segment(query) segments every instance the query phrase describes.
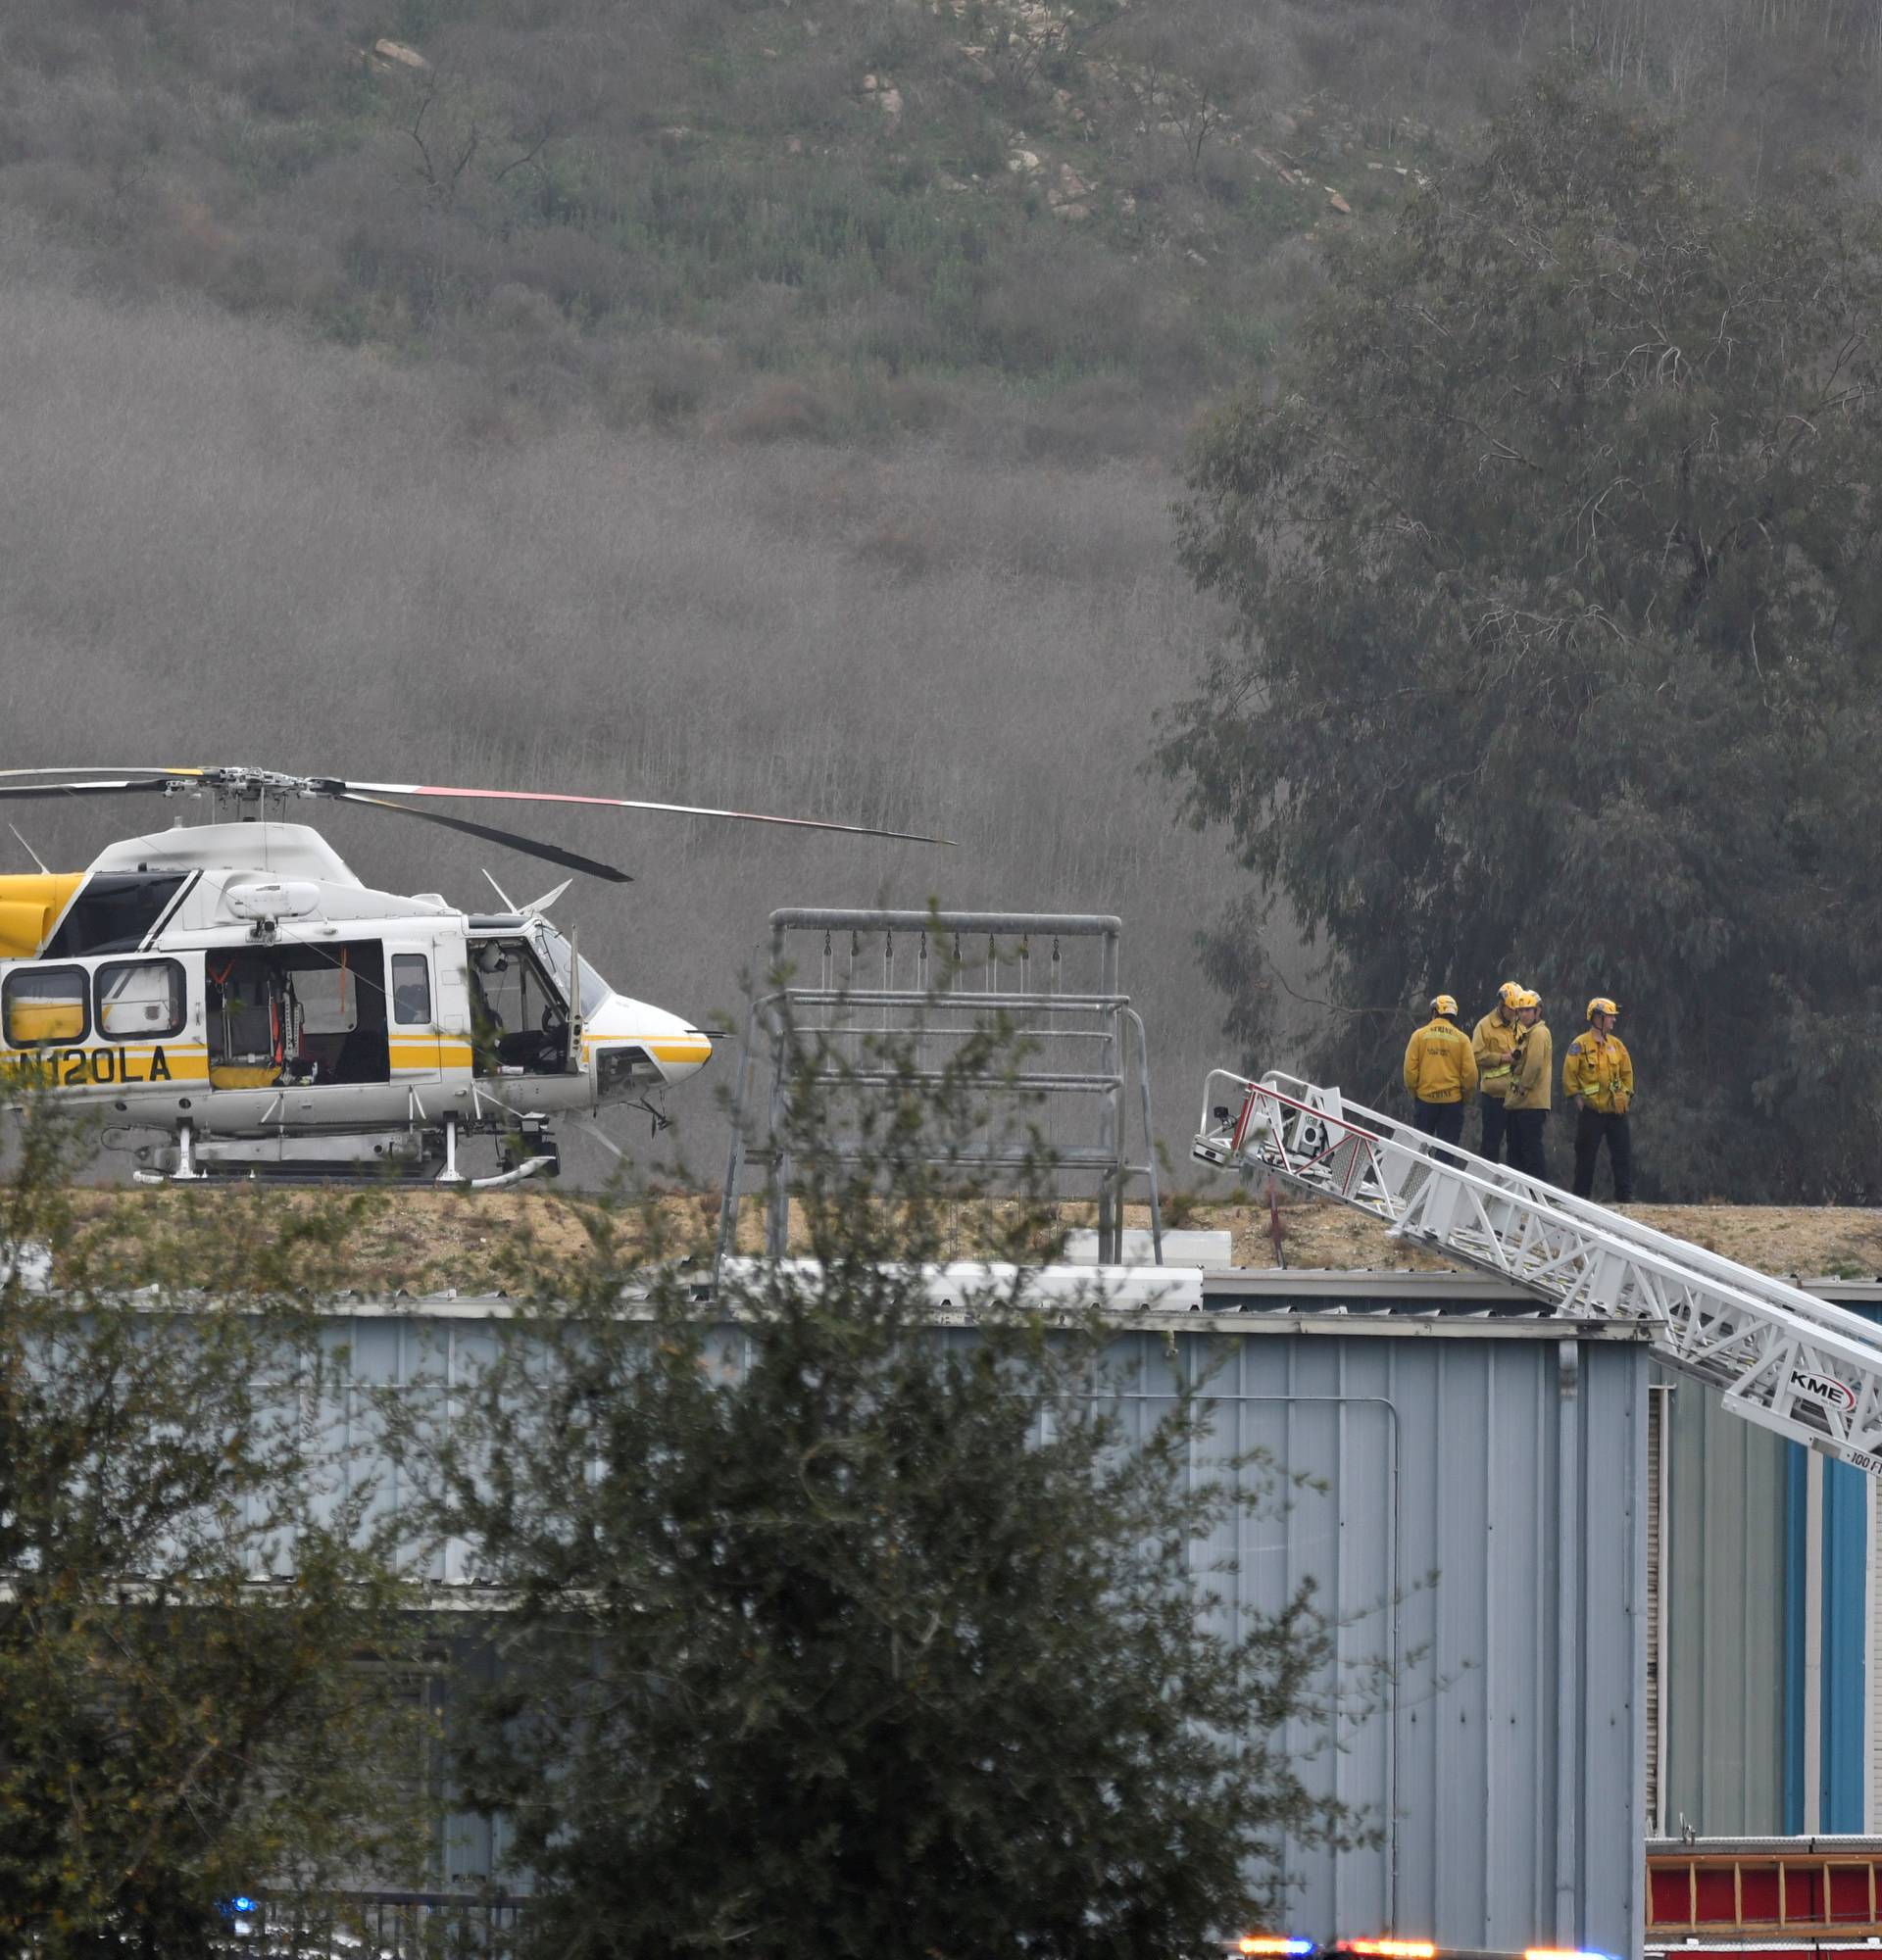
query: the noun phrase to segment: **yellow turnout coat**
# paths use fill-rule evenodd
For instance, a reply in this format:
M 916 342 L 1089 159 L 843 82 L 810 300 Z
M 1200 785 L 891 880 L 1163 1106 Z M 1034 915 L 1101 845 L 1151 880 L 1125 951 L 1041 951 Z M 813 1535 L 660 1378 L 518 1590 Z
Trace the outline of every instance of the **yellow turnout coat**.
M 1435 1103 L 1453 1103 L 1467 1100 L 1478 1088 L 1478 1069 L 1469 1039 L 1452 1022 L 1440 1014 L 1414 1032 L 1405 1054 L 1404 1077 L 1408 1091 L 1418 1101 Z
M 1576 1037 L 1565 1053 L 1560 1076 L 1565 1097 L 1582 1096 L 1585 1105 L 1602 1114 L 1626 1115 L 1634 1090 L 1634 1074 L 1630 1054 L 1617 1035 L 1603 1034 L 1591 1027 Z

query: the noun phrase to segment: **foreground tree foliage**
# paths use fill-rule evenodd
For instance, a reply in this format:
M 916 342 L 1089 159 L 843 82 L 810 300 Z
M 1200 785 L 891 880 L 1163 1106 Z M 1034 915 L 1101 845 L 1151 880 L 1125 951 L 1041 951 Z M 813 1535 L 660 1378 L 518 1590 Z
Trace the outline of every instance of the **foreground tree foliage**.
M 1413 197 L 1394 237 L 1334 252 L 1329 285 L 1279 394 L 1245 393 L 1208 424 L 1194 457 L 1180 549 L 1193 577 L 1231 603 L 1242 629 L 1166 725 L 1163 757 L 1196 822 L 1227 822 L 1257 884 L 1208 949 L 1258 1058 L 1274 1022 L 1259 934 L 1276 894 L 1324 942 L 1335 1023 L 1315 1062 L 1369 1100 L 1389 1078 L 1417 1004 L 1442 986 L 1479 1012 L 1511 973 L 1544 992 L 1560 1049 L 1594 992 L 1617 996 L 1640 1070 L 1645 1192 L 1820 1200 L 1882 1189 L 1882 1002 L 1866 953 L 1882 923 L 1877 748 L 1882 731 L 1877 360 L 1882 243 L 1875 208 L 1827 175 L 1748 206 L 1692 177 L 1661 126 L 1604 90 L 1558 72 L 1532 86 L 1481 143 Z
M 471 1802 L 512 1819 L 514 1853 L 540 1894 L 524 1922 L 530 1951 L 548 1955 L 1156 1955 L 1194 1953 L 1276 1904 L 1269 1873 L 1283 1833 L 1304 1843 L 1356 1833 L 1361 1822 L 1311 1792 L 1282 1741 L 1283 1724 L 1305 1718 L 1332 1647 L 1307 1591 L 1232 1639 L 1200 1620 L 1194 1544 L 1227 1509 L 1273 1495 L 1273 1476 L 1245 1461 L 1199 1480 L 1191 1465 L 1209 1425 L 1190 1382 L 1143 1431 L 1103 1371 L 1113 1332 L 1095 1307 L 1048 1316 L 1013 1282 L 982 1299 L 969 1325 L 940 1328 L 909 1266 L 946 1259 L 976 1074 L 1000 1050 L 989 1033 L 967 1042 L 936 1085 L 892 1035 L 845 1063 L 808 1038 L 786 1113 L 799 1219 L 820 1271 L 752 1268 L 730 1276 L 707 1309 L 674 1268 L 627 1296 L 605 1220 L 576 1298 L 520 1315 L 508 1352 L 454 1408 L 440 1514 L 511 1603 L 494 1630 L 498 1688 L 477 1709 L 458 1765 Z M 843 1076 L 860 1065 L 891 1083 L 865 1129 L 892 1168 L 879 1177 L 818 1152 Z M 1043 1206 L 1021 1198 L 1000 1214 L 994 1256 L 1037 1261 L 1052 1243 Z
M 30 1109 L 0 1190 L 0 1945 L 48 1957 L 195 1954 L 225 1921 L 218 1902 L 263 1888 L 293 1904 L 366 1871 L 396 1873 L 415 1844 L 418 1740 L 402 1685 L 402 1593 L 360 1526 L 368 1492 L 342 1490 L 322 1428 L 317 1324 L 290 1302 L 339 1222 L 306 1217 L 268 1242 L 217 1245 L 213 1210 L 194 1218 L 186 1255 L 192 1270 L 223 1273 L 235 1298 L 207 1298 L 160 1275 L 186 1249 L 87 1237 L 72 1210 L 70 1179 L 92 1146 L 47 1107 Z M 121 1279 L 127 1264 L 160 1269 L 151 1291 L 127 1295 Z

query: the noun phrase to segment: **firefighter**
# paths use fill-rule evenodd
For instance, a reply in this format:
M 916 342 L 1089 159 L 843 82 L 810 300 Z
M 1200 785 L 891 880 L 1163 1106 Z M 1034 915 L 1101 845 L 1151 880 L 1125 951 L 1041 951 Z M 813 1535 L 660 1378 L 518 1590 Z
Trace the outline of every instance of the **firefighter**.
M 1515 1003 L 1523 989 L 1515 981 L 1507 981 L 1500 986 L 1497 1005 L 1477 1023 L 1470 1043 L 1478 1066 L 1482 1123 L 1480 1154 L 1493 1162 L 1500 1161 L 1507 1128 L 1505 1100 L 1511 1083 L 1512 1059 L 1519 1032 Z
M 1471 1044 L 1456 1024 L 1458 1002 L 1448 994 L 1439 994 L 1430 1003 L 1432 1019 L 1413 1033 L 1405 1054 L 1404 1072 L 1405 1084 L 1414 1102 L 1415 1129 L 1448 1144 L 1461 1142 L 1464 1105 L 1478 1087 L 1478 1069 Z
M 1538 1180 L 1547 1178 L 1543 1132 L 1552 1100 L 1553 1070 L 1552 1035 L 1541 1017 L 1541 998 L 1534 989 L 1524 989 L 1517 997 L 1518 1039 L 1506 1104 L 1511 1166 Z
M 1577 1036 L 1565 1053 L 1561 1076 L 1564 1095 L 1578 1111 L 1574 1150 L 1573 1192 L 1576 1197 L 1591 1198 L 1597 1158 L 1604 1139 L 1608 1146 L 1616 1204 L 1631 1201 L 1633 1187 L 1629 1111 L 1634 1091 L 1634 1072 L 1629 1053 L 1615 1033 L 1619 1007 L 1610 997 L 1595 997 L 1587 1005 L 1588 1030 Z

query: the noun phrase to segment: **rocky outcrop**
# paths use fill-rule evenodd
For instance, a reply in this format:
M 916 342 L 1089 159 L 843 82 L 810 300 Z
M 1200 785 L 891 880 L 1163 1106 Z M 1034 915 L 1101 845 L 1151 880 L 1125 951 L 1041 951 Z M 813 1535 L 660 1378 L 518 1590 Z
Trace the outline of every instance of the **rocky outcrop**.
M 430 65 L 426 59 L 408 45 L 386 38 L 379 38 L 368 52 L 369 64 L 386 73 L 398 66 L 417 71 L 428 69 Z

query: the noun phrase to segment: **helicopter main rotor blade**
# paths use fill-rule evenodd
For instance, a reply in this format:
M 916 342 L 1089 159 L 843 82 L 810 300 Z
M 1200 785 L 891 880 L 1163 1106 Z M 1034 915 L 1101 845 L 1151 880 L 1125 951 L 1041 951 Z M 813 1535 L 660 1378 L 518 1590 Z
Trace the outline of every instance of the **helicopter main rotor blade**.
M 48 798 L 71 795 L 74 796 L 164 792 L 168 785 L 164 779 L 131 780 L 124 778 L 114 778 L 44 784 L 0 784 L 0 797 L 17 798 Z
M 488 799 L 584 806 L 710 817 L 922 843 L 952 846 L 952 839 L 871 826 L 661 802 L 593 795 L 348 781 L 339 788 L 381 794 L 442 798 Z
M 352 787 L 325 789 L 321 792 L 337 800 L 368 807 L 386 808 L 504 846 L 611 882 L 632 882 L 630 873 L 560 847 L 524 837 L 517 833 L 395 802 L 379 796 L 363 794 Z
M 199 777 L 208 772 L 199 767 L 178 765 L 162 767 L 147 765 L 34 765 L 0 768 L 0 777 L 12 778 L 35 776 L 96 775 L 106 773 L 130 777 Z
M 103 775 L 152 778 L 152 782 L 123 782 L 124 790 L 192 783 L 223 793 L 254 796 L 396 797 L 512 801 L 592 807 L 704 817 L 953 847 L 953 839 L 881 827 L 704 806 L 584 794 L 359 781 L 327 776 L 299 777 L 259 769 L 212 768 L 194 765 L 37 765 L 0 769 L 0 778 Z M 495 833 L 496 841 L 504 841 L 508 833 Z M 407 805 L 407 813 L 421 814 Z

